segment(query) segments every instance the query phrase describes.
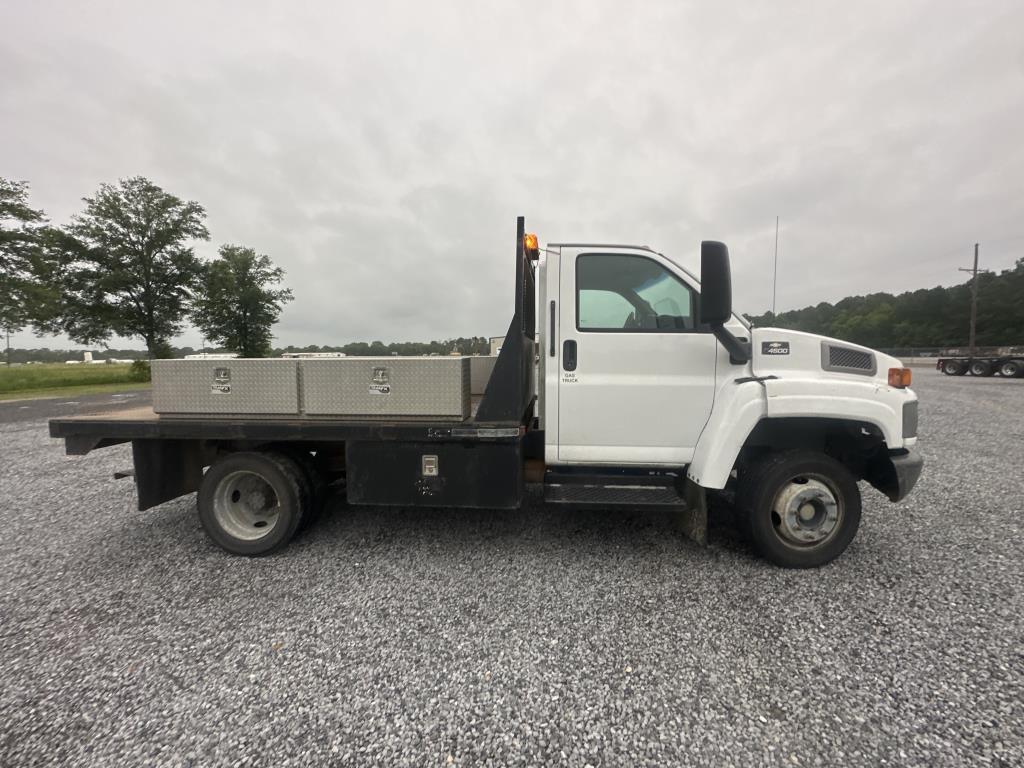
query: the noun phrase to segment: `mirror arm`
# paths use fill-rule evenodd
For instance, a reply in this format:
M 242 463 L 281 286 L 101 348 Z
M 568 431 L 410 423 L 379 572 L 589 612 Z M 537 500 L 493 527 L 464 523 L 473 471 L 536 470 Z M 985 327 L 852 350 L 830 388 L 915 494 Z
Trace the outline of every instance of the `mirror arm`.
M 711 329 L 713 334 L 730 355 L 730 362 L 733 364 L 745 364 L 751 360 L 751 344 L 748 342 L 742 342 L 725 327 L 724 324 L 712 324 Z

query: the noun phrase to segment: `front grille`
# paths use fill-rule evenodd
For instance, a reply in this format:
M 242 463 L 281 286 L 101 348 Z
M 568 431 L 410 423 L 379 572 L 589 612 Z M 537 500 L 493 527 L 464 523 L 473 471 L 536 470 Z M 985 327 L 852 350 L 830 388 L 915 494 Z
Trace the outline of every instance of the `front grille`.
M 903 438 L 909 438 L 917 437 L 918 427 L 918 400 L 904 402 L 902 415 L 903 417 Z
M 873 353 L 848 347 L 822 342 L 821 361 L 823 370 L 868 375 L 873 375 L 876 370 L 876 361 Z

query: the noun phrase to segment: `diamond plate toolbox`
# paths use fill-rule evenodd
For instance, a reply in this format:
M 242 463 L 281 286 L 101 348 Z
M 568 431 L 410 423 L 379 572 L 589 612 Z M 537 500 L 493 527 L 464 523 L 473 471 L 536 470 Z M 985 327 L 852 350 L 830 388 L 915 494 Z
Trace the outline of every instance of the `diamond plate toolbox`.
M 469 357 L 356 357 L 301 361 L 301 395 L 303 410 L 309 416 L 332 416 L 358 419 L 395 417 L 464 420 L 470 416 L 471 371 Z
M 196 360 L 155 360 L 152 364 L 153 392 L 153 410 L 162 414 L 203 414 L 296 416 L 300 414 L 298 384 L 298 361 L 277 359 L 200 359 Z

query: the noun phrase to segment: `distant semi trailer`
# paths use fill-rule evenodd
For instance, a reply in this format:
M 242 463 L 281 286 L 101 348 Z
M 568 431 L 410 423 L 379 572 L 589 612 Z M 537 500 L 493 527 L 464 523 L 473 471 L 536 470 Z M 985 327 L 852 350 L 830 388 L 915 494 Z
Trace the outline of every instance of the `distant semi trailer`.
M 995 357 L 956 357 L 938 358 L 936 368 L 947 375 L 956 376 L 961 376 L 969 373 L 974 376 L 986 377 L 998 374 L 1006 378 L 1015 378 L 1024 377 L 1024 357 L 1018 356 L 999 356 Z

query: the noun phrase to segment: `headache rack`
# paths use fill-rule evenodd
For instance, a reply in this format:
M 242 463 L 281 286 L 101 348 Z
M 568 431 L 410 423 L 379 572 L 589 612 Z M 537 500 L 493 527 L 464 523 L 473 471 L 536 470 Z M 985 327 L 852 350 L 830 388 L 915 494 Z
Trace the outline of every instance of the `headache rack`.
M 527 258 L 525 247 L 525 219 L 521 215 L 517 220 L 515 267 L 515 295 L 514 312 L 492 374 L 475 416 L 475 421 L 522 424 L 527 421 L 536 396 L 534 375 L 536 312 L 536 278 L 534 262 Z

